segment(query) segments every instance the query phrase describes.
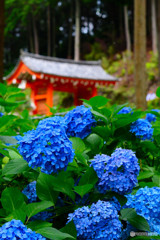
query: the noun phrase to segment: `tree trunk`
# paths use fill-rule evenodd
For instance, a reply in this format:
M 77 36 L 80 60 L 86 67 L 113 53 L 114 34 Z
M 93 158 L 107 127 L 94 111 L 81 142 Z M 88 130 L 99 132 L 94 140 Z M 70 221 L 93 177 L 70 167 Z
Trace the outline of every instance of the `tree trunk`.
M 128 8 L 126 4 L 124 7 L 124 13 L 125 27 L 126 42 L 127 47 L 127 51 L 130 52 L 131 52 L 131 41 L 130 34 L 129 25 L 128 12 Z
M 157 1 L 157 6 L 156 7 L 157 11 L 156 16 L 157 14 L 157 39 L 158 53 L 158 80 L 160 85 L 160 1 L 158 0 Z
M 144 110 L 146 107 L 146 72 L 145 68 L 146 56 L 146 0 L 134 0 L 134 15 L 135 13 L 134 20 L 134 70 L 135 86 L 136 104 L 137 108 L 140 108 Z
M 47 47 L 48 49 L 47 50 L 48 56 L 51 56 L 51 29 L 50 14 L 50 5 L 48 5 L 47 10 L 47 30 L 48 34 L 47 38 L 48 36 Z
M 39 54 L 39 46 L 38 35 L 36 23 L 36 18 L 33 13 L 32 17 L 33 21 L 33 28 L 34 42 L 34 49 L 36 54 Z
M 3 82 L 4 66 L 3 62 L 4 54 L 4 0 L 0 0 L 0 82 Z
M 72 35 L 73 21 L 73 4 L 71 0 L 70 5 L 70 13 L 69 22 L 69 26 L 68 41 L 68 57 L 66 58 L 71 59 L 72 57 Z
M 156 4 L 155 0 L 151 0 L 151 8 L 152 14 L 151 12 L 152 24 L 152 49 L 155 54 L 157 53 L 157 31 L 156 16 Z
M 31 24 L 31 18 L 29 18 L 28 21 L 28 29 L 29 37 L 28 35 L 29 39 L 29 51 L 32 53 L 34 53 L 34 49 L 33 38 L 33 34 Z
M 53 9 L 53 19 L 52 17 L 53 21 L 53 33 L 52 37 L 53 41 L 53 56 L 56 57 L 56 26 L 55 13 Z
M 80 0 L 75 0 L 76 2 L 75 17 L 75 36 L 74 51 L 74 59 L 75 61 L 79 61 L 80 59 Z

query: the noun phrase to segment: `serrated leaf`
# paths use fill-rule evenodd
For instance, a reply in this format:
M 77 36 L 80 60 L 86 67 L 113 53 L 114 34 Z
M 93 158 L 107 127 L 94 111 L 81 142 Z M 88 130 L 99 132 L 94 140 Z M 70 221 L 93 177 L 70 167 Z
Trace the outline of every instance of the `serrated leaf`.
M 58 240 L 69 239 L 67 240 L 72 239 L 77 239 L 72 236 L 66 233 L 62 233 L 62 232 L 54 228 L 48 227 L 45 228 L 42 228 L 37 231 L 39 233 L 43 236 L 49 239 L 54 240 Z

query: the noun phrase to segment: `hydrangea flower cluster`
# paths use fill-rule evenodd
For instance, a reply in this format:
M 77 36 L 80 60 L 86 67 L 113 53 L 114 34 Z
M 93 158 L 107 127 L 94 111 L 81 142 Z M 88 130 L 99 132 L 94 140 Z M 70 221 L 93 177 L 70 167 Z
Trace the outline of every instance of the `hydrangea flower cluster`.
M 116 209 L 111 203 L 99 200 L 97 203 L 93 203 L 90 208 L 87 206 L 85 206 L 76 210 L 68 216 L 69 222 L 73 220 L 76 227 L 78 239 L 82 240 L 82 239 L 86 240 L 97 239 L 106 240 L 104 239 L 111 240 L 117 240 L 121 239 L 121 231 L 122 225 L 118 218 L 118 213 Z
M 130 132 L 136 134 L 134 135 L 140 139 L 145 140 L 147 139 L 148 140 L 152 139 L 153 133 L 153 129 L 151 124 L 145 119 L 138 119 L 138 120 L 132 123 L 131 125 Z
M 128 107 L 125 107 L 121 109 L 117 114 L 127 114 L 132 112 L 132 108 Z
M 39 234 L 38 234 L 34 232 L 30 229 L 26 229 L 28 228 L 19 220 L 14 220 L 14 219 L 9 222 L 5 223 L 1 228 L 0 226 L 0 239 L 15 240 L 21 240 L 19 239 L 28 240 L 44 240 L 47 238 L 45 238 Z
M 138 162 L 138 160 L 136 156 L 132 150 L 117 148 L 112 154 L 110 158 L 109 156 L 102 154 L 104 155 L 96 155 L 94 159 L 93 161 L 92 159 L 91 165 L 94 169 L 96 172 L 99 179 L 97 187 L 98 187 L 98 189 L 101 193 L 105 193 L 109 190 L 114 191 L 120 194 L 130 193 L 137 183 L 137 177 L 139 173 L 140 168 Z
M 38 128 L 42 128 L 40 127 L 44 128 L 44 126 L 49 126 L 58 127 L 60 126 L 65 128 L 66 130 L 66 125 L 64 119 L 64 117 L 59 116 L 56 116 L 52 117 L 46 118 L 40 121 L 38 125 Z
M 135 195 L 132 195 L 130 194 L 126 196 L 128 200 L 125 206 L 125 207 L 130 208 L 135 208 L 135 209 L 137 213 L 138 214 L 144 217 L 148 222 L 150 226 L 150 230 L 153 232 L 158 232 L 156 233 L 160 234 L 160 194 L 160 188 L 158 187 L 154 187 L 150 188 L 146 187 L 138 190 Z
M 0 113 L 0 117 L 2 117 L 4 115 L 1 111 Z
M 146 119 L 148 122 L 152 123 L 150 122 L 155 122 L 156 120 L 156 116 L 155 115 L 151 113 L 147 113 L 146 116 L 145 120 Z M 156 109 L 152 109 L 152 111 L 159 112 L 160 112 L 160 110 Z
M 41 171 L 48 174 L 55 173 L 63 169 L 65 170 L 67 167 L 68 163 L 73 161 L 74 156 L 74 152 L 72 148 L 72 144 L 70 140 L 68 138 L 65 132 L 64 128 L 57 124 L 57 123 L 49 125 L 44 122 L 44 124 L 41 123 L 39 127 L 35 130 L 28 131 L 22 138 L 18 141 L 19 145 L 18 149 L 20 153 L 23 157 L 28 163 L 30 167 L 34 168 L 41 167 Z
M 36 189 L 36 181 L 34 181 L 30 183 L 23 189 L 22 193 L 28 198 L 28 201 L 29 203 L 36 202 L 37 198 Z
M 66 114 L 64 118 L 67 127 L 66 132 L 68 137 L 78 137 L 82 139 L 83 139 L 91 133 L 91 128 L 96 126 L 96 122 L 89 108 L 87 108 L 82 105 L 81 106 L 77 106 L 77 107 Z

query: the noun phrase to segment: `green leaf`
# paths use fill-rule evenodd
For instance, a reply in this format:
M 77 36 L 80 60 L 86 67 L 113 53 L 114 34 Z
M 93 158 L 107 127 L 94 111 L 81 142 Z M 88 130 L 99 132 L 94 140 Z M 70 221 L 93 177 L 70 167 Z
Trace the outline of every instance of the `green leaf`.
M 86 193 L 87 193 L 91 191 L 94 186 L 95 185 L 90 184 L 87 184 L 83 185 L 74 187 L 74 191 L 81 196 L 82 199 L 83 197 Z
M 0 84 L 0 94 L 3 98 L 6 93 L 7 91 L 7 86 L 1 83 Z
M 146 219 L 136 213 L 135 209 L 131 208 L 125 208 L 127 209 L 122 209 L 121 212 L 121 217 L 124 221 L 128 221 L 132 226 L 142 231 L 150 231 L 150 228 L 148 223 Z
M 41 172 L 37 180 L 36 189 L 37 194 L 39 198 L 39 199 L 53 202 L 55 204 L 57 200 L 58 194 L 60 193 L 55 192 L 53 185 L 54 184 L 52 184 L 55 179 L 53 176 L 42 173 Z
M 72 143 L 72 147 L 75 151 L 75 153 L 83 153 L 83 152 L 85 149 L 86 148 L 84 143 L 82 139 L 81 138 L 73 137 L 71 138 L 70 139 Z
M 95 185 L 98 180 L 97 174 L 96 173 L 92 167 L 89 167 L 87 170 L 82 176 L 80 180 L 78 185 L 80 186 L 86 184 L 90 184 Z
M 40 202 L 32 203 L 27 205 L 26 208 L 26 213 L 28 217 L 29 218 L 30 218 L 40 212 L 41 212 L 54 205 L 53 202 L 47 201 L 42 201 Z
M 3 207 L 6 211 L 11 212 L 12 212 L 20 208 L 25 204 L 23 194 L 16 188 L 10 187 L 12 188 L 7 188 L 2 192 L 1 201 Z
M 87 160 L 86 159 L 83 155 L 82 153 L 76 153 L 76 155 L 75 156 L 78 161 L 82 164 L 86 166 L 88 166 Z
M 152 187 L 158 187 L 158 185 L 156 183 L 152 182 L 140 182 L 138 183 L 140 187 L 144 187 L 143 188 L 147 186 L 147 187 L 151 188 Z
M 3 132 L 11 126 L 12 126 L 14 122 L 17 118 L 16 116 L 12 116 L 8 115 L 9 116 L 2 116 L 0 119 L 0 131 L 2 135 L 3 133 Z
M 156 96 L 160 98 L 160 87 L 158 87 L 156 91 Z
M 160 187 L 160 175 L 154 175 L 152 179 L 153 183 L 154 183 L 158 186 Z
M 111 134 L 111 130 L 106 126 L 105 127 L 101 126 L 96 126 L 98 127 L 93 128 L 93 132 L 94 132 L 104 139 L 108 139 L 109 138 Z
M 96 134 L 94 133 L 92 134 L 91 134 L 86 138 L 86 142 L 88 143 L 92 150 L 92 152 L 96 152 L 100 150 L 103 146 L 103 142 L 104 142 L 102 138 Z
M 24 171 L 29 170 L 28 163 L 24 160 L 21 158 L 17 159 L 14 159 L 10 161 L 7 163 L 2 171 L 2 175 L 4 176 L 5 175 L 15 174 L 19 174 L 23 172 Z
M 152 172 L 140 172 L 138 177 L 136 178 L 139 180 L 141 180 L 149 178 L 153 176 L 155 174 Z
M 39 220 L 35 221 L 33 221 L 28 223 L 27 227 L 31 229 L 33 230 L 31 231 L 37 231 L 39 229 L 47 227 L 51 227 L 52 225 L 52 223 Z
M 108 100 L 109 102 L 110 100 L 102 96 L 96 96 L 92 98 L 87 102 L 90 104 L 90 105 L 98 108 L 103 106 L 107 104 Z
M 5 143 L 14 144 L 14 146 L 17 142 L 18 141 L 14 138 L 10 136 L 0 136 L 0 140 L 4 142 Z
M 70 239 L 77 239 L 72 236 L 66 233 L 62 233 L 62 232 L 54 228 L 48 227 L 44 227 L 46 228 L 42 228 L 37 231 L 39 233 L 43 236 L 49 239 L 53 240 L 57 240 Z
M 76 238 L 75 239 L 77 238 L 77 231 L 74 223 L 73 220 L 71 221 L 67 224 L 65 225 L 66 226 L 59 230 L 61 231 L 61 232 L 70 234 L 71 235 Z
M 16 209 L 16 210 L 9 214 L 5 219 L 7 221 L 11 221 L 12 219 L 19 220 L 20 220 L 24 223 L 26 219 L 26 213 L 21 209 Z

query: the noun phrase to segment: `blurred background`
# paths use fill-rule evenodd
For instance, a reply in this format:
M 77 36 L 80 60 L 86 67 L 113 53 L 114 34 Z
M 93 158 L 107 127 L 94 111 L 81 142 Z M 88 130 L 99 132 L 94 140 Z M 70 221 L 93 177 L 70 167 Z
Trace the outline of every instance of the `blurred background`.
M 0 79 L 10 73 L 17 63 L 20 53 L 20 49 L 31 53 L 60 58 L 77 60 L 90 60 L 88 61 L 100 60 L 103 68 L 106 72 L 119 79 L 115 85 L 103 86 L 97 86 L 97 94 L 111 99 L 111 103 L 116 103 L 121 104 L 127 101 L 132 105 L 136 104 L 137 107 L 146 108 L 147 105 L 150 108 L 159 106 L 159 100 L 155 98 L 155 93 L 160 80 L 160 0 L 66 0 L 62 1 L 56 0 L 0 0 Z M 73 97 L 64 93 L 60 93 L 55 98 L 55 104 L 63 105 L 63 107 L 69 106 L 66 103 Z M 136 99 L 144 97 L 138 100 Z

